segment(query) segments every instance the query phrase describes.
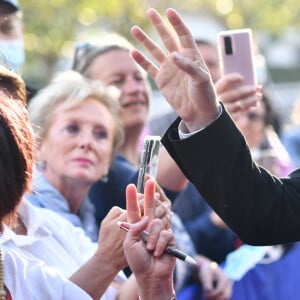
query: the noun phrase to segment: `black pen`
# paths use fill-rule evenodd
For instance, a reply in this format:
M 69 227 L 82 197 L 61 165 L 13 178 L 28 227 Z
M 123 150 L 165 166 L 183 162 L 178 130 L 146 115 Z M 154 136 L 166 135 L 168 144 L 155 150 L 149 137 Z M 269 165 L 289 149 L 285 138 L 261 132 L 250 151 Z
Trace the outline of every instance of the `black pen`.
M 196 260 L 182 251 L 176 248 L 171 246 L 167 246 L 166 248 L 166 252 L 171 255 L 189 264 L 194 266 L 198 266 Z M 130 230 L 131 223 L 123 222 L 118 221 L 117 223 L 119 227 L 127 232 Z M 147 242 L 149 234 L 147 231 L 143 231 L 141 235 L 141 239 L 145 242 Z

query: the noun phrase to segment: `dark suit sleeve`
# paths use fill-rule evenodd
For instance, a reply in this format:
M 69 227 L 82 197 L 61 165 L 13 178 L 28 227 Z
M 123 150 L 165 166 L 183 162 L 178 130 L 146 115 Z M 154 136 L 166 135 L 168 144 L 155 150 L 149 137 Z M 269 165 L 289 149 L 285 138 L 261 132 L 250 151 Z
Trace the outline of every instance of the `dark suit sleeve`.
M 242 135 L 224 109 L 220 117 L 208 127 L 186 139 L 181 140 L 178 135 L 178 126 L 180 119 L 175 121 L 163 136 L 162 141 L 167 150 L 187 177 L 195 186 L 208 203 L 238 235 L 244 242 L 257 245 L 274 244 L 296 241 L 300 240 L 300 170 L 296 170 L 287 178 L 278 178 L 273 176 L 264 169 L 258 166 L 252 159 L 250 152 Z

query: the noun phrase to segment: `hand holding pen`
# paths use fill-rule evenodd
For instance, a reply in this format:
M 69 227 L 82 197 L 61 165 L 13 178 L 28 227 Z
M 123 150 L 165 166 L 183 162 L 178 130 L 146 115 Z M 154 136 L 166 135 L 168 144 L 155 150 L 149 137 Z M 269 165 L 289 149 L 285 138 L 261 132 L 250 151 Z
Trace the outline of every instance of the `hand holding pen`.
M 149 223 L 149 218 L 145 216 L 142 220 L 130 226 L 130 230 L 126 235 L 123 245 L 123 249 L 129 266 L 134 274 L 138 284 L 140 299 L 171 299 L 174 294 L 173 279 L 173 275 L 176 258 L 166 253 L 165 249 L 169 245 L 175 246 L 174 238 L 171 232 L 164 229 L 163 223 L 158 219 L 154 219 L 151 223 L 147 242 L 140 238 Z
M 135 275 L 138 285 L 141 299 L 170 299 L 174 293 L 173 282 L 173 275 L 176 259 L 165 251 L 167 246 L 175 247 L 175 241 L 173 235 L 170 230 L 165 230 L 162 221 L 158 219 L 154 219 L 155 207 L 155 180 L 148 180 L 145 185 L 144 196 L 144 216 L 142 219 L 138 203 L 137 187 L 133 184 L 128 185 L 126 191 L 127 221 L 131 223 L 129 232 L 126 235 L 123 245 L 124 252 L 129 266 Z M 145 229 L 149 233 L 146 244 L 141 238 L 142 234 Z
M 175 257 L 195 267 L 198 267 L 198 264 L 196 260 L 182 251 L 171 245 L 167 245 L 165 249 L 165 253 L 166 252 L 170 255 Z M 118 224 L 120 228 L 127 232 L 129 231 L 132 225 L 131 223 L 118 221 Z M 141 234 L 140 237 L 145 243 L 148 243 L 148 241 L 150 234 L 149 232 L 144 230 Z

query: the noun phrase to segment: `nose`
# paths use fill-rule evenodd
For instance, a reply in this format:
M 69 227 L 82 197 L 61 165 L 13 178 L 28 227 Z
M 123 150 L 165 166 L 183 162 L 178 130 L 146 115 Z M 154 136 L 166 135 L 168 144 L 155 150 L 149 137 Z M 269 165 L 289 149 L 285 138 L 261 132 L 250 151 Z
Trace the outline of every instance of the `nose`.
M 94 143 L 92 134 L 90 133 L 84 132 L 86 133 L 82 133 L 79 137 L 79 145 L 81 149 L 88 150 L 92 150 L 93 148 L 93 143 Z

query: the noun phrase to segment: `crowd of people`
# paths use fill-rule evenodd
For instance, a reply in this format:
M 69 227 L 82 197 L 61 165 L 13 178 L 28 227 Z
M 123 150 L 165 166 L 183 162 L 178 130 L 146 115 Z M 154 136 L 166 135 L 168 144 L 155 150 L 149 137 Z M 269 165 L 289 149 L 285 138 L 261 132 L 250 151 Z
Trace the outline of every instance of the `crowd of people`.
M 264 86 L 235 85 L 244 78 L 236 73 L 223 75 L 219 66 L 217 49 L 213 43 L 193 37 L 180 15 L 173 9 L 166 10 L 166 20 L 154 9 L 148 9 L 146 16 L 161 39 L 164 49 L 138 26 L 132 26 L 131 31 L 132 38 L 149 53 L 150 58 L 139 51 L 126 39 L 116 33 L 110 33 L 96 41 L 78 44 L 74 50 L 72 69 L 60 72 L 44 87 L 36 92 L 24 83 L 21 72 L 25 59 L 23 41 L 23 24 L 21 8 L 17 0 L 0 0 L 0 50 L 2 59 L 0 69 L 0 212 L 1 219 L 0 254 L 0 295 L 8 299 L 155 299 L 213 300 L 240 299 L 277 299 L 263 285 L 267 282 L 258 280 L 257 272 L 263 272 L 277 284 L 279 276 L 274 279 L 278 262 L 297 257 L 299 235 L 298 226 L 299 172 L 293 170 L 297 162 L 276 130 L 278 125 L 271 98 Z M 144 193 L 138 193 L 136 186 L 141 153 L 140 143 L 146 135 L 160 135 L 162 143 L 156 179 L 147 177 Z M 147 75 L 152 77 L 164 97 L 172 107 L 171 113 L 150 120 L 151 90 Z M 192 266 L 168 253 L 169 247 L 177 247 L 197 262 L 197 266 Z M 118 227 L 122 222 L 131 223 L 127 234 Z M 290 296 L 276 285 L 277 297 Z M 260 281 L 260 290 L 250 296 L 249 286 L 256 290 Z M 290 280 L 297 279 L 297 273 L 291 272 Z M 274 274 L 267 274 L 269 264 Z M 237 261 L 243 270 L 236 270 Z

